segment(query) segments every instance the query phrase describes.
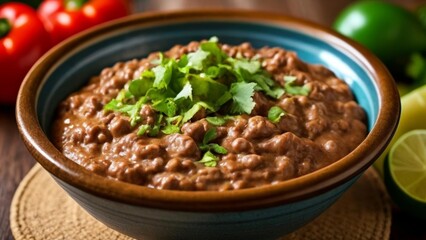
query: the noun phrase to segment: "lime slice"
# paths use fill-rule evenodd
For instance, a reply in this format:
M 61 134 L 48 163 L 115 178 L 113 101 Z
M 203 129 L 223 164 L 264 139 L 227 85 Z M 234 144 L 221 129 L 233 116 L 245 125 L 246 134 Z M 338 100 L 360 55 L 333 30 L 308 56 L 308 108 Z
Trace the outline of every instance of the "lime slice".
M 401 98 L 401 114 L 399 124 L 394 136 L 391 142 L 387 148 L 379 158 L 375 161 L 374 165 L 377 170 L 383 175 L 384 161 L 390 149 L 398 138 L 405 133 L 412 130 L 417 129 L 426 129 L 426 85 L 422 86 L 422 87 L 415 89 Z
M 409 131 L 400 137 L 391 148 L 385 167 L 385 182 L 390 194 L 392 198 L 399 207 L 406 212 L 418 217 L 426 219 L 426 129 Z

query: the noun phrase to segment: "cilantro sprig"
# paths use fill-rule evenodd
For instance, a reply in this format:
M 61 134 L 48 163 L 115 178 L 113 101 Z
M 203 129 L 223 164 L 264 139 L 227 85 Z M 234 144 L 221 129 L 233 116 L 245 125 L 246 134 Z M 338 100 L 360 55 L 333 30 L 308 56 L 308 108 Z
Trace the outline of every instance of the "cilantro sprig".
M 283 109 L 278 106 L 274 106 L 270 108 L 268 112 L 268 116 L 267 116 L 270 121 L 274 123 L 278 123 L 280 121 L 281 117 L 285 115 L 286 113 Z
M 216 166 L 219 159 L 213 152 L 217 154 L 227 154 L 227 150 L 223 147 L 216 143 L 212 143 L 210 142 L 217 138 L 217 129 L 215 128 L 210 128 L 205 134 L 203 138 L 202 144 L 198 144 L 201 151 L 205 152 L 202 158 L 199 162 L 204 163 L 205 166 L 212 167 Z
M 160 53 L 159 58 L 156 62 L 157 66 L 142 72 L 141 76 L 127 84 L 117 97 L 104 106 L 104 110 L 120 112 L 130 117 L 131 126 L 135 126 L 143 120 L 139 113 L 144 104 L 149 104 L 156 111 L 157 115 L 162 115 L 162 121 L 157 121 L 155 126 L 140 125 L 138 134 L 142 135 L 149 132 L 151 137 L 160 132 L 155 131 L 158 127 L 164 134 L 179 132 L 179 127 L 186 122 L 191 120 L 199 111 L 204 110 L 208 115 L 224 109 L 232 115 L 245 114 L 250 114 L 255 105 L 253 97 L 255 91 L 261 91 L 273 98 L 280 98 L 286 91 L 274 81 L 267 72 L 262 69 L 259 61 L 254 59 L 234 58 L 230 57 L 220 49 L 217 38 L 212 37 L 209 41 L 201 43 L 198 50 L 182 56 L 178 59 L 171 59 Z
M 309 94 L 310 90 L 310 88 L 309 87 L 305 85 L 301 86 L 294 85 L 294 83 L 297 79 L 297 77 L 289 75 L 285 75 L 287 76 L 284 76 L 285 86 L 284 84 L 285 92 L 292 95 L 299 95 L 306 96 Z
M 167 134 L 179 133 L 182 125 L 192 119 L 201 111 L 209 123 L 217 126 L 225 124 L 232 116 L 227 115 L 220 117 L 218 111 L 232 115 L 250 114 L 256 105 L 253 96 L 256 91 L 260 91 L 272 98 L 278 99 L 285 93 L 306 95 L 310 89 L 293 85 L 295 78 L 287 76 L 284 88 L 271 78 L 270 74 L 261 68 L 261 63 L 258 59 L 234 58 L 229 56 L 220 48 L 217 38 L 213 37 L 208 41 L 202 42 L 197 50 L 182 56 L 178 59 L 168 58 L 163 53 L 159 53 L 159 58 L 153 62 L 155 67 L 143 71 L 140 77 L 129 82 L 120 92 L 117 97 L 104 106 L 104 110 L 119 112 L 128 116 L 132 127 L 138 126 L 137 134 L 155 137 L 162 133 Z M 206 140 L 199 147 L 205 154 L 200 161 L 206 165 L 214 165 L 217 158 L 214 154 L 225 154 L 227 150 L 217 144 L 210 143 L 209 135 L 214 133 L 208 132 Z M 155 112 L 155 124 L 144 124 L 144 116 L 139 113 L 145 104 L 150 105 Z M 283 113 L 279 112 L 271 115 L 270 120 L 274 122 L 279 120 Z

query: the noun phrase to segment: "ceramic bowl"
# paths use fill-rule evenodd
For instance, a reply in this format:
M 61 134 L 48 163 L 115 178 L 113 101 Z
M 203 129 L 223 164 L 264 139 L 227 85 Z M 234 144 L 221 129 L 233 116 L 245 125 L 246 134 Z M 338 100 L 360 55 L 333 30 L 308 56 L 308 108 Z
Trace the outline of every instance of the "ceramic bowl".
M 399 97 L 393 79 L 379 60 L 361 46 L 326 28 L 298 19 L 266 13 L 239 11 L 209 11 L 203 10 L 145 14 L 132 16 L 85 32 L 59 45 L 42 58 L 27 76 L 20 90 L 17 102 L 17 122 L 26 146 L 34 157 L 53 177 L 62 188 L 79 204 L 97 219 L 113 229 L 136 238 L 153 239 L 275 239 L 299 228 L 323 212 L 370 166 L 386 147 L 397 125 L 400 111 Z M 329 68 L 350 85 L 354 95 L 367 114 L 369 133 L 365 140 L 347 156 L 324 168 L 310 174 L 274 185 L 242 190 L 219 192 L 200 192 L 157 190 L 112 180 L 93 174 L 65 157 L 49 140 L 49 130 L 56 107 L 67 95 L 83 86 L 91 76 L 97 75 L 104 67 L 112 66 L 115 62 L 144 57 L 150 52 L 168 49 L 176 44 L 185 44 L 193 40 L 207 39 L 215 35 L 224 43 L 237 44 L 248 40 L 254 47 L 277 46 L 296 51 L 301 59 L 310 63 L 321 64 Z

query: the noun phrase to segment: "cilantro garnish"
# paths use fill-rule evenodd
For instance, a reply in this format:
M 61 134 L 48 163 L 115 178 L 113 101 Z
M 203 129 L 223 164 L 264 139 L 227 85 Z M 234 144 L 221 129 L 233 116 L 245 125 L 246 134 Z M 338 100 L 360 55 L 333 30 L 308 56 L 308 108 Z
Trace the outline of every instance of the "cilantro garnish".
M 235 118 L 231 116 L 215 116 L 213 117 L 205 117 L 206 121 L 213 125 L 217 126 L 221 126 L 225 124 L 229 120 L 231 120 Z
M 285 92 L 292 95 L 299 95 L 306 96 L 308 95 L 310 91 L 309 87 L 305 85 L 301 86 L 294 85 L 294 82 L 298 79 L 294 76 L 284 76 L 285 85 L 284 86 Z
M 278 99 L 286 92 L 290 94 L 299 94 L 304 95 L 308 90 L 303 87 L 293 86 L 292 81 L 287 81 L 284 88 L 278 85 L 266 71 L 262 69 L 261 64 L 257 59 L 234 58 L 230 57 L 220 48 L 217 38 L 213 37 L 208 41 L 202 42 L 197 51 L 182 56 L 178 59 L 169 58 L 163 54 L 159 53 L 159 59 L 152 62 L 156 66 L 141 73 L 140 77 L 129 82 L 117 97 L 104 106 L 105 111 L 115 111 L 129 116 L 130 122 L 133 127 L 139 124 L 137 135 L 156 136 L 161 133 L 166 134 L 179 133 L 182 125 L 189 121 L 201 110 L 209 123 L 218 126 L 225 124 L 229 117 L 217 117 L 217 111 L 226 112 L 233 115 L 250 114 L 255 106 L 253 98 L 255 91 L 261 91 L 272 98 Z M 205 153 L 202 160 L 207 165 L 212 165 L 213 153 L 220 154 L 226 153 L 226 149 L 208 141 L 200 145 Z M 144 124 L 143 117 L 140 112 L 144 103 L 149 105 L 156 111 L 156 120 L 154 124 Z
M 260 61 L 254 59 L 234 58 L 229 57 L 219 47 L 217 38 L 213 37 L 208 41 L 201 43 L 198 50 L 183 56 L 179 59 L 171 59 L 160 53 L 158 61 L 155 61 L 156 66 L 151 69 L 143 71 L 139 78 L 131 81 L 120 93 L 117 97 L 104 106 L 104 110 L 120 112 L 130 117 L 131 125 L 135 126 L 143 120 L 139 113 L 143 104 L 150 104 L 157 114 L 164 116 L 163 121 L 157 122 L 157 126 L 150 126 L 150 128 L 143 127 L 139 132 L 140 136 L 156 127 L 166 134 L 180 131 L 176 130 L 184 123 L 191 120 L 200 110 L 205 110 L 209 116 L 225 106 L 231 114 L 250 114 L 254 107 L 253 95 L 255 91 L 262 91 L 269 96 L 275 98 L 281 97 L 285 91 L 269 75 L 266 71 L 262 70 Z M 171 124 L 166 118 L 179 117 L 181 119 L 178 124 Z
M 279 107 L 278 106 L 274 106 L 270 108 L 268 112 L 268 118 L 271 122 L 275 123 L 279 122 L 280 118 L 285 115 L 285 111 Z
M 204 163 L 205 166 L 213 167 L 216 166 L 218 160 L 220 159 L 211 152 L 214 152 L 218 154 L 227 154 L 227 150 L 223 147 L 216 143 L 209 143 L 213 140 L 217 138 L 217 132 L 216 128 L 210 128 L 205 134 L 203 138 L 202 144 L 198 144 L 201 151 L 205 152 L 202 158 L 199 162 Z
M 207 167 L 215 167 L 217 165 L 218 157 L 213 154 L 212 152 L 208 151 L 207 150 L 200 161 L 199 159 L 199 162 L 204 164 Z

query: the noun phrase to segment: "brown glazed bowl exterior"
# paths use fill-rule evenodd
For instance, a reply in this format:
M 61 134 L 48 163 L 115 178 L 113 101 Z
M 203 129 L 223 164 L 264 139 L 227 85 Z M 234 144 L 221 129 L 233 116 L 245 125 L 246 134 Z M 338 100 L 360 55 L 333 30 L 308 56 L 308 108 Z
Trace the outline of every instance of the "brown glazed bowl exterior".
M 292 231 L 315 218 L 336 200 L 381 154 L 389 142 L 397 126 L 400 110 L 400 102 L 394 81 L 380 61 L 363 47 L 327 28 L 300 19 L 267 13 L 233 10 L 186 11 L 140 14 L 97 27 L 71 38 L 53 49 L 34 66 L 22 84 L 17 101 L 16 114 L 18 127 L 26 145 L 32 155 L 75 200 L 92 215 L 110 227 L 133 237 L 147 239 L 274 239 Z M 221 41 L 233 44 L 248 41 L 256 47 L 274 45 L 295 50 L 304 61 L 324 64 L 349 83 L 355 97 L 367 112 L 369 132 L 365 140 L 347 156 L 324 168 L 304 176 L 273 185 L 248 189 L 222 192 L 157 190 L 105 178 L 92 173 L 65 157 L 49 140 L 49 127 L 58 103 L 73 91 L 84 85 L 90 77 L 98 74 L 103 67 L 111 66 L 114 62 L 143 57 L 152 51 L 165 50 L 178 43 L 209 38 L 217 35 Z

